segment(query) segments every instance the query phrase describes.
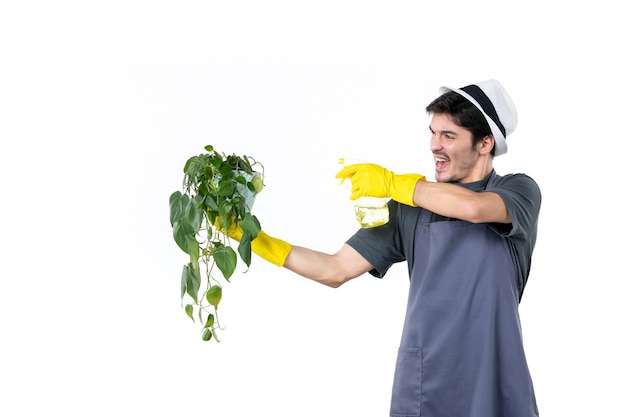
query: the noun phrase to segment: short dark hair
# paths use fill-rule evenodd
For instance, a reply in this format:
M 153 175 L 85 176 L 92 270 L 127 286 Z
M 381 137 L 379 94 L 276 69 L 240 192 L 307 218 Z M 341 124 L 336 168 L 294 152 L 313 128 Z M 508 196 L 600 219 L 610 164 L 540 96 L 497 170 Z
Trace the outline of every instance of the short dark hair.
M 456 124 L 468 130 L 472 133 L 474 147 L 482 138 L 493 134 L 486 119 L 480 110 L 472 103 L 464 97 L 453 91 L 448 91 L 431 102 L 426 108 L 427 114 L 449 114 L 454 122 Z M 492 155 L 495 151 L 495 145 L 492 151 Z

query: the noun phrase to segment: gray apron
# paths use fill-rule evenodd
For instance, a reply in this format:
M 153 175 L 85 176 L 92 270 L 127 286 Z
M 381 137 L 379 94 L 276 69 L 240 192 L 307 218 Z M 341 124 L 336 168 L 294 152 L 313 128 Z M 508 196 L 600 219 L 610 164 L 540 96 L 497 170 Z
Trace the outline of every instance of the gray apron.
M 538 415 L 532 383 L 524 353 L 518 310 L 519 291 L 517 276 L 506 241 L 486 225 L 446 219 L 431 222 L 432 212 L 421 209 L 418 220 L 414 251 L 415 258 L 411 274 L 408 305 L 395 371 L 390 416 L 396 417 L 529 417 Z M 492 175 L 486 189 L 492 186 L 496 176 Z

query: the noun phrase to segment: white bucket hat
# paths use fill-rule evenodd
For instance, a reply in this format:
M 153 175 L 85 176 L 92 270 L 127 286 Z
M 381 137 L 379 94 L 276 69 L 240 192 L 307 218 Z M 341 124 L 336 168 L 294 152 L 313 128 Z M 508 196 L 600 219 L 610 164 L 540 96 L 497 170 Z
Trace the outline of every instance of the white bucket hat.
M 494 79 L 489 80 L 457 89 L 444 86 L 440 88 L 440 95 L 450 91 L 454 91 L 467 99 L 479 109 L 485 117 L 495 139 L 495 156 L 505 154 L 507 151 L 506 137 L 512 133 L 515 129 L 518 121 L 516 108 L 511 98 L 499 82 Z

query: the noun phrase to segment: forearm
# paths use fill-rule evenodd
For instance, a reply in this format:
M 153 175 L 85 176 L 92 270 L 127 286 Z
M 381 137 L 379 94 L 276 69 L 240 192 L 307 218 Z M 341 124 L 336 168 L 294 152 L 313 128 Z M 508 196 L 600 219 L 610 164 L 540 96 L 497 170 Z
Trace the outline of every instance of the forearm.
M 344 245 L 339 252 L 331 255 L 326 253 L 298 246 L 293 246 L 290 252 L 285 260 L 284 267 L 302 276 L 313 280 L 320 283 L 334 288 L 338 287 L 349 280 L 363 274 L 373 268 L 364 258 L 348 245 Z
M 333 255 L 293 245 L 288 242 L 271 236 L 261 230 L 251 243 L 251 249 L 255 254 L 277 266 L 286 268 L 302 276 L 331 287 L 338 287 L 347 281 L 373 269 L 372 265 L 355 250 L 345 243 L 337 253 Z M 241 229 L 234 225 L 225 232 L 234 240 L 241 241 L 242 235 Z
M 414 191 L 414 203 L 417 205 L 440 215 L 476 223 L 494 222 L 503 223 L 511 223 L 503 200 L 498 194 L 490 192 L 475 192 L 454 184 L 440 182 L 418 181 Z

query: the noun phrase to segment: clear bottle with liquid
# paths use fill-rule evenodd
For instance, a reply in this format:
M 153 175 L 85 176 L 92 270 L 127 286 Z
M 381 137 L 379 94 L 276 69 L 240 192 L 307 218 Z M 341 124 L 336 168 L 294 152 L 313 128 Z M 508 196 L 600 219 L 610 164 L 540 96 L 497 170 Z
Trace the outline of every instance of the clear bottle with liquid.
M 354 209 L 357 221 L 362 228 L 372 228 L 386 224 L 389 220 L 389 210 L 387 204 L 388 200 L 389 199 L 369 196 L 362 196 L 354 201 Z M 339 158 L 339 163 L 343 165 L 349 165 L 361 163 L 367 163 L 361 160 L 345 158 Z

